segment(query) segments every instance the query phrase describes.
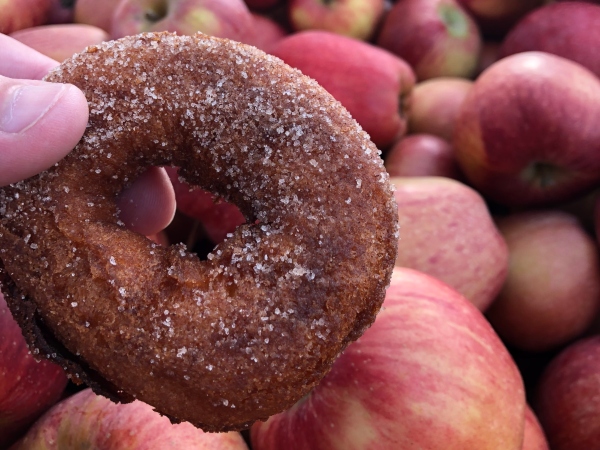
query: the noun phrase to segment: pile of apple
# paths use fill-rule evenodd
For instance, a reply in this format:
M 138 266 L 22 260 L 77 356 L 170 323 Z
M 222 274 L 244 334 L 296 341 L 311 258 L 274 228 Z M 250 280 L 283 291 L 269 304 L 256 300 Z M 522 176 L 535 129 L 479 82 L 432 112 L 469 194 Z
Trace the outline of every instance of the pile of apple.
M 403 449 L 454 450 L 600 450 L 600 8 L 600 1 L 494 0 L 202 0 L 8 0 L 0 13 L 0 31 L 60 61 L 94 43 L 146 31 L 202 32 L 255 45 L 314 78 L 349 110 L 378 146 L 394 185 L 401 229 L 396 266 L 384 305 L 374 325 L 342 354 L 321 384 L 292 408 L 241 433 L 207 434 L 185 423 L 174 425 L 141 402 L 118 406 L 86 389 L 73 389 L 60 368 L 31 354 L 0 295 L 0 448 L 16 443 L 11 449 L 48 448 L 202 448 L 270 450 Z M 172 240 L 203 241 L 213 247 L 244 220 L 236 207 L 179 182 L 175 168 L 169 171 L 178 199 L 179 218 L 165 233 Z

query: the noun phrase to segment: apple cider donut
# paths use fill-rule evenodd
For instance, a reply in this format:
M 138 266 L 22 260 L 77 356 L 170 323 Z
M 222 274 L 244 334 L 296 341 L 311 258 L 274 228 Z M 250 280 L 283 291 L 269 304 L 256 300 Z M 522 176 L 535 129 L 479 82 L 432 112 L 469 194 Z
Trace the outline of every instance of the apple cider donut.
M 92 46 L 60 65 L 45 80 L 77 85 L 89 99 L 90 119 L 85 135 L 69 156 L 38 176 L 0 189 L 0 251 L 3 291 L 32 348 L 62 365 L 75 381 L 88 383 L 95 391 L 119 402 L 141 399 L 175 421 L 187 421 L 207 431 L 237 430 L 289 407 L 320 381 L 342 350 L 372 323 L 384 299 L 397 252 L 397 208 L 378 150 L 344 108 L 320 86 L 280 60 L 250 46 L 212 37 L 150 33 Z M 212 192 L 237 205 L 248 220 L 203 261 L 180 246 L 162 247 L 126 229 L 118 219 L 116 196 L 150 166 L 176 166 L 184 181 Z

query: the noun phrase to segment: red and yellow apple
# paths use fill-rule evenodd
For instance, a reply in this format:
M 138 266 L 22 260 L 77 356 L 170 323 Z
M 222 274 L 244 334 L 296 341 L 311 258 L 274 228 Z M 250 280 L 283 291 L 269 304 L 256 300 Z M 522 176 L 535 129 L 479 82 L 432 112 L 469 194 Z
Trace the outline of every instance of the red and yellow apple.
M 206 433 L 186 422 L 173 425 L 168 418 L 154 411 L 151 406 L 137 400 L 127 404 L 117 404 L 104 397 L 96 395 L 88 388 L 73 395 L 57 404 L 36 422 L 23 438 L 10 450 L 28 450 L 33 448 L 41 450 L 84 449 L 145 449 L 244 450 L 248 449 L 240 433 Z
M 481 45 L 481 37 L 477 26 L 471 17 L 467 14 L 456 0 L 404 0 L 396 2 L 386 15 L 377 38 L 377 44 L 404 59 L 412 66 L 419 80 L 443 76 L 470 77 L 476 69 Z
M 583 228 L 575 216 L 556 210 L 519 212 L 499 219 L 496 223 L 509 249 L 509 271 L 503 288 L 487 313 L 488 319 L 505 342 L 519 349 L 531 351 L 547 351 L 563 345 L 582 334 L 591 324 L 600 310 L 600 258 L 596 242 Z
M 114 12 L 121 0 L 102 0 L 101 2 L 97 0 L 76 0 L 74 7 L 74 22 L 83 24 L 92 25 L 102 29 L 110 33 Z
M 452 140 L 456 118 L 464 100 L 473 85 L 472 81 L 464 78 L 456 77 L 436 77 L 416 84 L 412 92 L 409 112 L 408 133 L 423 133 L 436 135 L 448 141 Z
M 600 335 L 580 340 L 570 345 L 554 358 L 546 368 L 539 382 L 532 405 L 545 432 L 551 450 L 589 450 L 598 448 L 600 440 L 600 378 Z
M 479 311 L 457 292 L 438 280 L 417 271 L 396 268 L 381 311 L 373 325 L 336 360 L 330 373 L 307 396 L 286 412 L 273 416 L 265 422 L 256 422 L 251 430 L 252 450 L 361 450 L 369 448 L 394 449 L 463 450 L 522 450 L 525 407 L 524 387 L 517 367 L 499 338 Z
M 532 11 L 514 26 L 503 41 L 500 52 L 501 57 L 527 51 L 540 51 L 555 54 L 574 61 L 586 67 L 600 77 L 600 55 L 597 49 L 600 38 L 600 5 L 577 1 L 572 2 L 552 3 Z
M 438 176 L 459 179 L 460 174 L 451 145 L 443 139 L 437 136 L 429 134 L 410 134 L 397 141 L 384 155 L 384 163 L 387 171 L 391 177 Z
M 68 24 L 43 25 L 13 32 L 10 36 L 41 53 L 54 59 L 61 62 L 79 52 L 83 51 L 87 46 L 98 44 L 109 39 L 108 34 L 102 29 L 91 25 L 81 24 Z
M 0 293 L 0 448 L 4 448 L 10 444 L 17 438 L 47 409 L 59 400 L 67 384 L 67 378 L 62 368 L 46 360 L 36 360 L 28 348 L 20 328 L 14 320 L 3 296 Z
M 453 142 L 453 147 L 460 165 L 470 183 L 487 198 L 499 203 L 512 206 L 529 206 L 556 203 L 573 199 L 596 186 L 600 181 L 600 107 L 600 79 L 583 66 L 559 56 L 541 52 L 525 52 L 503 58 L 491 66 L 479 76 L 464 101 L 456 121 Z
M 199 31 L 212 36 L 227 38 L 244 42 L 253 32 L 253 21 L 249 10 L 243 0 L 120 0 L 112 16 L 110 34 L 113 39 L 149 31 L 170 31 L 185 35 L 191 35 Z
M 395 177 L 390 179 L 396 190 L 394 194 L 398 208 L 400 231 L 396 266 L 416 269 L 442 280 L 462 294 L 482 311 L 486 310 L 496 297 L 505 280 L 508 268 L 508 248 L 494 223 L 484 200 L 475 190 L 458 181 L 442 177 Z
M 18 30 L 44 24 L 48 17 L 52 4 L 53 0 L 0 0 L 0 33 L 9 34 Z
M 384 13 L 384 0 L 290 0 L 288 3 L 289 21 L 293 29 L 297 31 L 310 30 L 324 30 L 363 40 L 369 39 L 374 33 Z
M 373 142 L 381 149 L 386 148 L 405 134 L 407 125 L 406 106 L 415 82 L 415 76 L 410 66 L 400 58 L 382 49 L 359 40 L 323 31 L 305 31 L 292 34 L 281 40 L 271 49 L 271 53 L 318 82 L 344 106 L 370 136 Z

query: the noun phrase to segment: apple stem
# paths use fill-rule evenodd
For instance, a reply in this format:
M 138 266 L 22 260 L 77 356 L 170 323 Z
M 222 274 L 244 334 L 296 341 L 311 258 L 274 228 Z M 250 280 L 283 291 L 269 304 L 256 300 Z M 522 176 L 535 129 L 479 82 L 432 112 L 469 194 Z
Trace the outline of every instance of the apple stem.
M 149 21 L 154 23 L 159 21 L 164 18 L 167 14 L 167 5 L 165 1 L 161 1 L 156 7 L 146 10 L 145 14 L 145 18 Z
M 540 162 L 534 162 L 529 165 L 523 170 L 522 175 L 523 178 L 532 182 L 536 186 L 542 189 L 548 188 L 556 184 L 559 177 L 563 174 L 563 170 L 551 164 Z

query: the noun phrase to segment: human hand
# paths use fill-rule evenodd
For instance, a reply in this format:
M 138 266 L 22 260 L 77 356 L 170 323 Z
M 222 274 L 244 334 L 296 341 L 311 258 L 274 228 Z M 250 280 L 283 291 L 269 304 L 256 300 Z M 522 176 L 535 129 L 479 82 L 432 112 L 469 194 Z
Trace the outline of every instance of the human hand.
M 83 135 L 88 121 L 88 105 L 84 94 L 74 85 L 51 83 L 40 81 L 46 73 L 59 63 L 5 35 L 0 34 L 0 186 L 20 181 L 49 168 L 72 150 Z M 164 169 L 151 168 L 119 197 L 120 218 L 131 230 L 147 235 L 154 234 L 166 227 L 172 219 L 175 211 L 175 198 L 172 186 Z

